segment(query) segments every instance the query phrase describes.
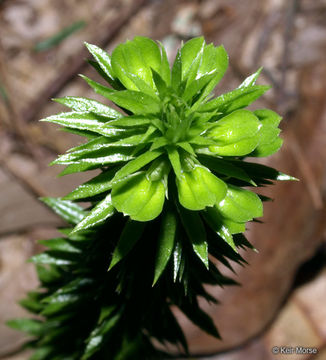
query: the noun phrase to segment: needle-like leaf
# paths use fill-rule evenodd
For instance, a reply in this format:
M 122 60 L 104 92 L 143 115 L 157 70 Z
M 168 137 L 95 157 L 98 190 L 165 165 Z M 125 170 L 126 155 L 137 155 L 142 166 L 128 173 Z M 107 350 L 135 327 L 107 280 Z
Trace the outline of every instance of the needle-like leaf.
M 177 224 L 177 219 L 175 214 L 173 210 L 167 209 L 163 216 L 161 225 L 160 232 L 158 239 L 158 245 L 156 260 L 155 265 L 155 269 L 153 285 L 157 282 L 164 270 L 172 254 L 174 246 Z

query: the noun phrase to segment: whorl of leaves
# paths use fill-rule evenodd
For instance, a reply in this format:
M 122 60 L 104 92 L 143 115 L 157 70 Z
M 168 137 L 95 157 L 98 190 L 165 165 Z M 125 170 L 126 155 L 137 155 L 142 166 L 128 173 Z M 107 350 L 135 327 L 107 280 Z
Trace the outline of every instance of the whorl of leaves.
M 99 94 L 116 104 L 120 111 L 94 100 L 78 97 L 66 97 L 55 100 L 73 110 L 43 119 L 62 126 L 66 130 L 86 137 L 87 142 L 72 149 L 52 163 L 68 165 L 62 174 L 100 169 L 100 173 L 61 199 L 45 198 L 44 202 L 73 227 L 61 230 L 63 237 L 42 241 L 49 249 L 31 259 L 37 267 L 41 288 L 29 294 L 20 304 L 42 318 L 11 320 L 10 326 L 30 333 L 32 340 L 27 344 L 37 349 L 31 359 L 71 360 L 102 359 L 155 359 L 168 356 L 153 348 L 151 340 L 179 345 L 187 352 L 187 344 L 182 331 L 169 306 L 176 305 L 194 323 L 213 336 L 220 337 L 211 318 L 198 307 L 198 296 L 216 302 L 203 285 L 230 285 L 236 282 L 220 273 L 216 266 L 219 262 L 232 269 L 230 260 L 243 265 L 244 261 L 237 248 L 252 248 L 243 233 L 247 222 L 263 215 L 262 200 L 268 199 L 242 187 L 269 185 L 275 180 L 294 179 L 269 167 L 245 161 L 245 157 L 263 157 L 276 152 L 282 144 L 279 134 L 280 116 L 268 109 L 252 111 L 244 109 L 267 91 L 269 86 L 256 85 L 260 70 L 246 79 L 237 89 L 213 99 L 212 92 L 227 69 L 228 57 L 224 48 L 206 44 L 203 38 L 191 39 L 180 48 L 171 70 L 164 47 L 145 37 L 136 37 L 132 40 L 117 46 L 111 56 L 94 45 L 85 44 L 94 58 L 90 63 L 110 86 L 100 84 L 84 76 L 84 80 Z M 86 211 L 77 204 L 78 200 L 89 202 L 90 206 Z

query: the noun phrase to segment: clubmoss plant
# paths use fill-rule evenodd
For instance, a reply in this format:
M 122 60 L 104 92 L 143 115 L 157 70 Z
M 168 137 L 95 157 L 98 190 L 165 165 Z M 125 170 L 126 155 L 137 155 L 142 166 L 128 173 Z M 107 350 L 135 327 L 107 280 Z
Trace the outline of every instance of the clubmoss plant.
M 271 168 L 244 160 L 248 157 L 263 157 L 275 153 L 281 146 L 279 125 L 281 117 L 273 111 L 265 109 L 250 111 L 245 108 L 266 92 L 270 86 L 255 85 L 261 69 L 250 76 L 235 90 L 214 98 L 212 92 L 228 68 L 228 56 L 223 46 L 207 45 L 202 37 L 191 39 L 180 48 L 171 69 L 163 46 L 146 37 L 136 37 L 132 40 L 117 46 L 110 55 L 94 45 L 85 44 L 95 60 L 88 61 L 110 86 L 100 84 L 86 77 L 81 76 L 97 93 L 116 104 L 120 111 L 91 99 L 76 97 L 66 97 L 54 100 L 72 109 L 42 120 L 61 125 L 65 130 L 85 137 L 87 142 L 71 149 L 52 163 L 67 166 L 61 175 L 99 169 L 95 177 L 78 187 L 63 198 L 43 198 L 44 202 L 68 223 L 70 227 L 59 229 L 63 236 L 41 242 L 49 249 L 31 259 L 36 265 L 41 286 L 20 303 L 40 318 L 11 320 L 11 326 L 29 333 L 33 337 L 28 344 L 36 350 L 31 359 L 70 360 L 102 359 L 111 360 L 164 358 L 168 356 L 155 348 L 152 341 L 175 344 L 187 351 L 187 341 L 170 307 L 174 304 L 193 322 L 211 335 L 220 337 L 210 317 L 198 305 L 199 296 L 211 302 L 216 302 L 203 285 L 228 285 L 236 282 L 221 273 L 217 266 L 219 262 L 232 269 L 230 262 L 246 263 L 239 253 L 238 248 L 252 248 L 245 236 L 246 223 L 264 215 L 262 201 L 267 199 L 246 188 L 264 186 L 275 180 L 294 179 Z M 87 202 L 91 205 L 85 210 L 77 202 Z

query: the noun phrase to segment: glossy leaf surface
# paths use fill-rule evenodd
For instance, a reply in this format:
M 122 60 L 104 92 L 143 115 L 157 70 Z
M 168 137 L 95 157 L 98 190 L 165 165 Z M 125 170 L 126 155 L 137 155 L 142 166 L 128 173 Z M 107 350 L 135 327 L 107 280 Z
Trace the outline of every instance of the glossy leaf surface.
M 254 85 L 256 86 L 251 86 L 237 89 L 230 92 L 222 95 L 202 106 L 201 106 L 199 110 L 204 112 L 208 111 L 217 110 L 223 113 L 228 114 L 236 110 L 244 108 L 248 106 L 264 94 L 271 87 L 260 85 Z
M 262 204 L 260 199 L 256 194 L 252 192 L 235 186 L 229 185 L 226 197 L 217 205 L 217 207 L 222 216 L 231 220 L 235 222 L 245 222 L 253 219 L 254 218 L 262 216 L 263 212 Z
M 54 115 L 42 120 L 43 121 L 51 122 L 57 124 L 71 128 L 75 129 L 91 131 L 109 137 L 116 136 L 123 133 L 125 131 L 122 129 L 106 126 L 105 127 L 105 122 L 110 119 L 90 112 L 69 112 L 67 113 L 63 113 L 56 115 Z
M 196 254 L 208 269 L 209 266 L 208 255 L 208 245 L 206 239 L 206 235 L 204 227 L 201 219 L 198 213 L 196 212 L 180 208 L 180 212 L 181 220 L 183 223 L 188 236 L 192 244 L 193 249 Z
M 123 109 L 126 109 L 137 115 L 146 114 L 154 114 L 160 111 L 159 102 L 153 97 L 145 93 L 142 93 L 138 91 L 124 90 L 125 91 L 114 92 L 116 93 L 111 93 L 106 97 L 108 98 Z
M 76 204 L 68 200 L 64 200 L 59 198 L 43 197 L 45 198 L 41 198 L 41 200 L 63 219 L 69 223 L 74 224 L 76 224 L 80 222 L 87 214 L 87 213 L 83 208 Z
M 112 80 L 114 80 L 115 76 L 115 75 L 112 69 L 111 63 L 111 59 L 108 53 L 95 45 L 90 44 L 85 42 L 86 47 L 93 56 L 105 74 Z
M 279 150 L 284 140 L 278 137 L 280 130 L 278 126 L 282 118 L 276 113 L 270 110 L 266 109 L 258 110 L 254 112 L 260 121 L 262 125 L 260 132 L 260 141 L 257 147 L 251 155 L 252 156 L 263 157 L 271 155 Z
M 149 221 L 157 217 L 161 212 L 164 204 L 165 192 L 164 186 L 162 181 L 151 181 L 147 179 L 145 172 L 140 172 L 130 176 L 113 186 L 112 193 L 112 203 L 116 209 L 125 215 L 129 215 L 133 220 L 142 221 Z
M 176 179 L 179 197 L 180 204 L 184 207 L 190 210 L 199 210 L 203 209 L 207 206 L 213 206 L 221 201 L 226 196 L 227 187 L 225 183 L 210 172 L 206 168 L 197 166 L 193 171 L 183 173 L 180 179 Z
M 112 204 L 111 198 L 111 194 L 109 194 L 98 204 L 94 207 L 90 213 L 80 222 L 78 224 L 74 229 L 74 232 L 77 232 L 81 230 L 85 230 L 95 226 L 104 221 L 109 217 L 113 215 L 114 213 L 114 207 Z
M 63 198 L 69 200 L 74 200 L 86 198 L 102 193 L 111 189 L 112 187 L 112 180 L 115 173 L 115 169 L 111 169 L 104 172 L 93 178 L 87 182 L 81 185 L 75 189 L 70 193 Z
M 177 219 L 175 213 L 169 209 L 163 214 L 161 225 L 160 232 L 158 239 L 158 245 L 156 258 L 155 265 L 155 269 L 153 285 L 157 282 L 165 268 L 172 254 L 174 247 L 176 233 L 177 223 Z
M 143 81 L 151 87 L 154 87 L 151 68 L 160 73 L 161 65 L 161 54 L 158 45 L 152 40 L 148 38 L 138 36 L 132 41 L 128 41 L 124 44 L 118 45 L 112 54 L 112 67 L 122 83 L 128 89 L 133 90 L 137 90 L 139 89 L 137 85 L 128 74 L 129 73 L 135 76 Z
M 67 96 L 63 98 L 53 99 L 57 102 L 68 107 L 77 112 L 92 112 L 96 114 L 105 116 L 113 119 L 122 117 L 122 115 L 117 111 L 95 100 L 90 99 L 81 97 Z
M 84 75 L 80 75 L 83 80 L 98 94 L 104 97 L 109 98 L 109 97 L 113 92 L 114 94 L 114 90 L 93 80 Z
M 213 139 L 220 146 L 210 146 L 209 150 L 219 155 L 230 156 L 242 156 L 251 152 L 256 148 L 260 141 L 260 136 L 258 133 L 262 125 L 254 114 L 247 110 L 237 110 L 218 121 L 215 127 L 210 130 L 207 135 Z
M 152 161 L 159 157 L 162 153 L 162 151 L 157 150 L 155 151 L 150 151 L 138 156 L 137 158 L 131 161 L 119 170 L 114 177 L 113 182 L 115 183 L 128 176 L 129 175 L 134 173 L 139 170 Z

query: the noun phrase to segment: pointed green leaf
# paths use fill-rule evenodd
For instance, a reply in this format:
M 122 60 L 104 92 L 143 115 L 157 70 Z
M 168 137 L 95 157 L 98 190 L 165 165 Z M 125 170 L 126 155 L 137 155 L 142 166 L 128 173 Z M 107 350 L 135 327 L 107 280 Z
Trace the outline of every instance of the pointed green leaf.
M 111 194 L 108 194 L 101 202 L 97 204 L 87 216 L 79 223 L 77 225 L 74 229 L 72 233 L 75 233 L 79 231 L 88 229 L 97 225 L 104 222 L 107 218 L 112 216 L 114 213 L 114 206 L 112 205 L 111 198 Z
M 161 56 L 161 62 L 160 71 L 158 71 L 158 72 L 168 87 L 171 83 L 171 72 L 169 63 L 166 51 L 163 45 L 159 41 L 160 46 Z
M 31 335 L 38 336 L 42 333 L 43 328 L 43 324 L 40 320 L 23 318 L 18 318 L 20 319 L 15 319 L 7 321 L 7 325 L 13 329 L 25 332 Z
M 153 142 L 151 146 L 150 151 L 152 151 L 160 148 L 167 145 L 168 144 L 168 140 L 163 136 L 159 137 L 157 137 Z
M 297 180 L 297 179 L 289 175 L 285 174 L 265 165 L 237 160 L 231 160 L 232 163 L 236 166 L 241 168 L 252 178 L 253 178 L 260 180 L 266 179 L 282 181 Z
M 86 216 L 88 212 L 86 212 L 83 208 L 76 204 L 70 201 L 59 198 L 44 197 L 40 199 L 42 201 L 48 206 L 57 214 L 63 219 L 69 223 L 73 224 L 77 224 L 78 223 Z
M 113 141 L 116 140 L 111 138 L 111 139 L 104 136 L 98 136 L 94 139 L 89 141 L 89 142 L 82 144 L 70 149 L 67 151 L 68 153 L 79 154 L 86 154 L 91 151 L 98 150 L 105 148 L 113 147 L 130 146 L 132 145 L 127 143 L 129 142 L 127 140 L 126 143 L 122 142 L 126 139 L 122 138 L 122 139 L 118 141 Z
M 124 146 L 138 146 L 138 145 L 142 144 L 151 143 L 155 137 L 155 135 L 151 136 L 155 130 L 155 128 L 151 127 L 149 132 L 147 129 L 146 133 L 142 133 L 138 135 L 133 135 L 129 137 L 123 138 L 120 140 L 113 143 L 112 142 L 112 146 L 117 146 L 119 145 Z M 136 148 L 133 153 L 134 154 L 138 153 L 137 148 L 137 147 Z
M 215 87 L 221 79 L 226 71 L 228 66 L 228 56 L 223 46 L 215 47 L 212 43 L 204 48 L 202 59 L 200 66 L 198 70 L 198 77 L 210 73 L 215 69 L 216 73 L 202 90 L 199 97 L 196 101 L 192 106 L 192 110 L 194 111 L 203 106 L 203 102 Z M 212 109 L 209 110 L 212 111 Z
M 80 249 L 79 249 L 71 244 L 67 239 L 61 238 L 52 238 L 54 239 L 43 240 L 39 241 L 39 243 L 44 245 L 52 250 L 65 252 L 80 253 Z
M 207 208 L 206 212 L 203 214 L 206 221 L 214 232 L 215 232 L 236 252 L 238 252 L 238 251 L 233 240 L 232 234 L 228 228 L 224 223 L 223 219 L 219 214 L 216 208 Z
M 160 112 L 160 105 L 157 99 L 147 94 L 138 91 L 125 90 L 114 93 L 111 93 L 106 97 L 119 106 L 123 108 L 128 110 L 137 115 L 150 114 L 154 114 Z
M 125 226 L 114 251 L 109 269 L 110 270 L 114 266 L 130 252 L 142 235 L 146 225 L 146 223 L 137 221 L 129 220 Z
M 163 216 L 159 235 L 156 255 L 155 268 L 155 274 L 154 276 L 153 287 L 157 281 L 160 277 L 164 270 L 171 256 L 173 251 L 176 232 L 177 225 L 177 221 L 176 217 L 174 213 L 171 209 L 168 209 Z
M 181 164 L 180 160 L 180 156 L 178 150 L 173 146 L 167 146 L 168 156 L 174 171 L 177 178 L 181 178 L 182 174 Z
M 243 169 L 235 166 L 231 163 L 228 161 L 223 160 L 215 157 L 211 157 L 203 156 L 199 158 L 201 163 L 202 164 L 211 170 L 220 174 L 222 174 L 226 176 L 244 181 L 251 184 L 252 185 L 257 186 L 254 182 Z
M 87 138 L 88 140 L 92 140 L 98 137 L 98 134 L 95 133 L 90 131 L 86 130 L 75 129 L 67 127 L 63 127 L 59 130 L 66 132 L 74 134 L 79 136 L 83 136 Z
M 207 138 L 203 136 L 198 135 L 190 139 L 189 142 L 191 144 L 200 146 L 204 146 L 206 147 L 212 145 L 217 145 L 217 144 L 213 139 Z
M 175 60 L 172 67 L 171 76 L 171 86 L 176 90 L 178 89 L 181 83 L 182 77 L 182 69 L 181 54 L 180 49 L 177 53 Z
M 187 80 L 188 84 L 196 78 L 198 69 L 200 65 L 202 59 L 205 42 L 203 37 L 198 37 L 192 39 L 188 41 L 182 46 L 181 51 L 182 75 L 182 80 Z
M 50 164 L 52 165 L 55 164 L 86 164 L 102 166 L 108 164 L 113 164 L 118 162 L 122 162 L 129 161 L 135 158 L 131 156 L 132 150 L 128 147 L 121 146 L 117 147 L 103 147 L 97 150 L 88 150 L 88 149 L 71 153 L 68 153 L 60 156 Z
M 116 91 L 117 90 L 112 89 L 97 82 L 91 79 L 84 75 L 80 75 L 81 78 L 98 94 L 104 97 L 108 98 L 108 96 Z
M 253 74 L 248 77 L 242 82 L 238 88 L 240 89 L 243 88 L 247 88 L 255 85 L 256 81 L 262 70 L 262 67 L 261 67 Z
M 236 110 L 247 107 L 261 96 L 268 90 L 270 89 L 270 86 L 257 85 L 244 88 L 239 88 L 228 93 L 222 95 L 214 99 L 199 107 L 197 111 L 209 112 L 207 111 L 217 110 L 223 113 L 228 114 Z
M 192 147 L 188 142 L 181 142 L 177 143 L 177 146 L 180 147 L 188 153 L 192 155 L 195 155 L 195 152 Z
M 152 70 L 153 80 L 156 87 L 158 91 L 161 98 L 162 99 L 164 99 L 164 97 L 167 92 L 167 85 L 160 75 L 161 74 L 157 73 L 154 69 L 150 69 Z
M 126 43 L 118 45 L 112 53 L 112 67 L 122 83 L 130 90 L 137 90 L 138 88 L 134 80 L 137 77 L 149 86 L 153 88 L 153 82 L 151 68 L 157 71 L 160 71 L 161 63 L 161 53 L 157 44 L 152 40 L 145 37 L 137 36 L 131 41 L 127 41 Z M 131 77 L 126 74 L 130 73 Z M 132 76 L 133 80 L 130 80 Z
M 133 45 L 130 41 L 123 44 L 118 45 L 114 50 L 112 54 L 112 65 L 116 74 L 123 85 L 128 89 L 137 91 L 138 89 L 137 85 L 133 81 L 126 73 L 143 76 L 139 79 L 149 80 L 148 70 L 145 65 L 141 60 L 141 55 L 137 49 Z
M 68 259 L 64 259 L 61 255 L 55 256 L 53 256 L 48 253 L 42 253 L 35 255 L 29 259 L 29 263 L 30 262 L 37 264 L 56 265 L 59 266 L 69 265 L 72 264 L 72 261 Z
M 90 99 L 81 97 L 67 96 L 66 97 L 54 99 L 53 100 L 59 103 L 68 107 L 77 112 L 92 112 L 96 114 L 105 116 L 113 119 L 120 118 L 124 116 L 117 111 L 95 100 Z
M 160 49 L 156 42 L 151 39 L 147 37 L 141 36 L 136 36 L 133 41 L 135 42 L 135 46 L 140 50 L 143 58 L 143 60 L 147 65 L 147 66 L 152 68 L 156 71 L 160 71 L 161 61 L 161 54 Z
M 32 355 L 29 359 L 30 360 L 45 360 L 50 358 L 50 356 L 51 358 L 54 352 L 55 354 L 55 349 L 51 346 L 40 346 Z
M 182 96 L 182 98 L 186 101 L 190 100 L 191 99 L 201 91 L 212 79 L 216 77 L 216 70 L 212 70 L 212 71 L 199 77 L 197 76 L 186 88 Z
M 91 112 L 67 112 L 51 116 L 41 120 L 41 121 L 45 121 L 76 129 L 85 130 L 91 131 L 109 137 L 113 137 L 124 133 L 125 130 L 108 126 L 105 126 L 105 121 L 108 121 L 108 119 L 100 115 L 95 114 Z
M 152 125 L 150 125 L 147 130 L 142 136 L 137 145 L 133 153 L 133 155 L 138 154 L 145 148 L 145 144 L 148 143 L 152 142 L 158 135 L 158 132 L 156 127 Z
M 42 310 L 43 306 L 40 302 L 40 300 L 39 293 L 35 292 L 29 292 L 28 295 L 28 297 L 24 299 L 19 301 L 19 305 L 23 307 L 25 309 L 32 313 L 37 314 Z
M 106 340 L 106 336 L 109 332 L 114 331 L 114 329 L 121 317 L 121 312 L 114 314 L 107 319 L 106 319 L 92 331 L 89 337 L 86 342 L 86 348 L 80 360 L 86 360 L 96 357 L 92 355 L 96 354 L 103 346 L 103 342 Z
M 157 93 L 155 89 L 154 85 L 147 85 L 149 84 L 136 75 L 132 74 L 128 72 L 125 72 L 125 75 L 135 84 L 137 89 L 135 90 L 138 90 L 143 93 L 147 94 L 155 98 L 157 98 Z M 151 81 L 152 82 L 155 80 Z
M 96 150 L 112 148 L 130 147 L 134 147 L 138 145 L 143 141 L 145 134 L 141 133 L 139 135 L 138 131 L 131 130 L 127 130 L 119 136 L 115 137 L 99 136 L 89 142 L 70 149 L 67 151 L 70 153 L 72 152 L 76 154 L 86 154 L 91 151 Z M 145 142 L 151 142 L 151 138 L 149 136 Z
M 206 94 L 207 96 L 211 90 L 212 91 L 216 84 L 220 81 L 227 69 L 228 65 L 228 55 L 225 49 L 222 45 L 215 48 L 212 44 L 205 47 L 204 51 L 201 64 L 199 70 L 199 74 L 206 74 L 210 72 L 214 69 L 218 70 L 217 71 L 217 77 L 213 83 L 213 88 L 210 88 Z
M 75 189 L 70 193 L 64 197 L 64 200 L 74 200 L 86 198 L 91 197 L 109 190 L 112 188 L 112 180 L 116 172 L 115 168 L 106 171 L 93 178 L 87 182 L 81 185 Z
M 133 115 L 129 116 L 126 116 L 116 120 L 109 121 L 106 126 L 121 127 L 128 127 L 143 126 L 147 126 L 152 123 L 151 122 L 152 120 L 150 116 L 137 115 Z
M 175 247 L 173 251 L 173 277 L 175 283 L 177 279 L 177 278 L 181 263 L 182 257 L 182 246 L 180 242 L 177 238 L 175 242 Z
M 72 174 L 74 173 L 87 171 L 96 169 L 97 167 L 98 169 L 98 165 L 91 164 L 93 165 L 87 164 L 73 164 L 66 166 L 66 167 L 58 176 L 60 177 L 66 175 Z
M 50 284 L 58 282 L 62 277 L 61 273 L 56 265 L 48 265 L 36 264 L 36 269 L 39 281 L 44 285 L 45 284 L 46 286 Z
M 240 233 L 245 231 L 245 223 L 237 223 L 229 219 L 223 217 L 216 207 L 211 207 L 213 208 L 208 208 L 202 213 L 206 221 L 212 229 L 212 230 L 216 232 L 220 232 L 222 227 L 226 228 L 227 230 L 231 235 Z M 232 248 L 233 245 L 231 243 L 230 238 L 229 240 Z
M 112 80 L 103 70 L 99 64 L 99 63 L 93 60 L 86 59 L 87 63 L 90 64 L 101 77 L 115 89 L 117 90 L 121 90 L 125 89 L 125 88 L 118 79 Z
M 113 183 L 115 183 L 131 174 L 132 174 L 139 170 L 146 165 L 155 159 L 159 157 L 162 153 L 163 152 L 159 150 L 156 150 L 152 151 L 148 151 L 140 155 L 135 159 L 129 162 L 117 172 L 113 180 Z
M 181 220 L 183 224 L 185 230 L 192 244 L 193 249 L 196 254 L 208 269 L 209 265 L 208 256 L 208 247 L 206 239 L 206 235 L 203 223 L 198 213 L 196 212 L 187 210 L 183 208 L 179 208 L 180 212 Z
M 77 295 L 70 295 L 66 296 L 66 294 L 64 297 L 66 301 L 64 301 L 57 303 L 46 305 L 44 309 L 41 313 L 40 315 L 47 317 L 58 315 L 62 314 L 63 312 L 68 310 L 72 305 L 74 303 L 78 300 L 79 296 Z
M 85 45 L 89 51 L 93 56 L 101 68 L 104 72 L 111 80 L 115 80 L 115 75 L 112 69 L 111 64 L 111 59 L 108 53 L 95 45 L 90 44 L 86 42 L 85 41 Z
M 65 300 L 64 298 L 60 299 L 60 296 L 64 294 L 75 294 L 84 292 L 85 290 L 95 284 L 95 280 L 94 279 L 90 277 L 86 277 L 82 276 L 83 277 L 79 277 L 75 278 L 64 285 L 49 295 L 44 298 L 43 298 L 42 302 L 47 304 L 51 303 L 60 302 L 60 300 L 66 301 Z M 69 298 L 66 299 L 69 301 Z

